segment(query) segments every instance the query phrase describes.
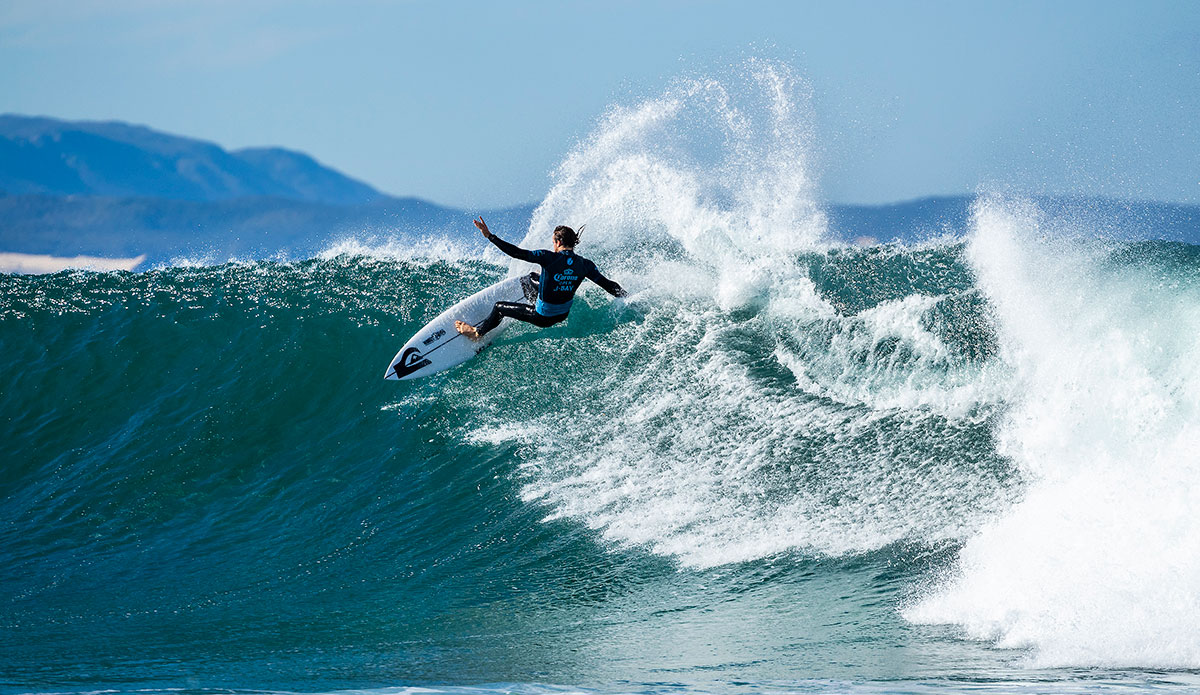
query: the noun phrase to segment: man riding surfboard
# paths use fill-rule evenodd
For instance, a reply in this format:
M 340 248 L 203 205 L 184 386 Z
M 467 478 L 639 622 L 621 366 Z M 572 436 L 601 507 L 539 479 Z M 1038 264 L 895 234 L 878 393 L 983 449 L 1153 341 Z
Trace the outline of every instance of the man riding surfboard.
M 544 328 L 566 320 L 575 293 L 585 278 L 591 280 L 615 297 L 623 297 L 627 294 L 619 284 L 603 276 L 592 261 L 573 253 L 580 236 L 573 228 L 561 225 L 555 228 L 553 235 L 553 250 L 525 250 L 492 234 L 481 217 L 473 222 L 482 235 L 508 256 L 541 266 L 537 299 L 534 305 L 516 302 L 496 302 L 489 316 L 477 326 L 461 321 L 455 321 L 455 330 L 473 340 L 477 340 L 497 326 L 506 316 Z

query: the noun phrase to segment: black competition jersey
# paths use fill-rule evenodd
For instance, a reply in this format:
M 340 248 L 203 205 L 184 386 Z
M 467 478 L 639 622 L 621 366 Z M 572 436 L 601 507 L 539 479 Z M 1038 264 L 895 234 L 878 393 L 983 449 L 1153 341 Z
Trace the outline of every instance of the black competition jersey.
M 526 250 L 507 242 L 492 233 L 490 241 L 506 254 L 514 258 L 539 265 L 542 269 L 538 297 L 535 307 L 536 312 L 545 316 L 556 316 L 568 313 L 576 291 L 585 278 L 591 280 L 614 296 L 624 296 L 625 292 L 619 284 L 608 279 L 600 273 L 593 262 L 568 250 L 557 252 L 546 250 Z

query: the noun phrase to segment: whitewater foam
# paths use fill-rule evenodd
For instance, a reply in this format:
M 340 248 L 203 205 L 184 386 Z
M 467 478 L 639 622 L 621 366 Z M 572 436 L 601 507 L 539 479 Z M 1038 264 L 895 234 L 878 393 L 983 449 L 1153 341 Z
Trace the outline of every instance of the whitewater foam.
M 1200 661 L 1200 469 L 1200 345 L 1200 285 L 1193 276 L 1111 262 L 1111 248 L 1052 229 L 1031 204 L 985 199 L 976 206 L 968 257 L 993 310 L 1005 360 L 1013 366 L 1019 393 L 998 430 L 997 449 L 1020 466 L 1031 483 L 1023 501 L 966 543 L 954 575 L 904 612 L 913 621 L 957 623 L 972 637 L 993 640 L 1000 646 L 1031 648 L 1031 662 L 1038 666 L 1197 667 Z
M 789 328 L 787 342 L 776 349 L 775 357 L 793 373 L 800 388 L 815 396 L 831 399 L 848 406 L 862 405 L 878 411 L 927 412 L 958 420 L 986 420 L 995 405 L 1003 402 L 1009 389 L 1007 370 L 995 362 L 967 360 L 947 346 L 931 328 L 929 317 L 947 297 L 915 294 L 899 299 L 886 301 L 851 316 L 829 315 L 818 321 L 795 321 Z

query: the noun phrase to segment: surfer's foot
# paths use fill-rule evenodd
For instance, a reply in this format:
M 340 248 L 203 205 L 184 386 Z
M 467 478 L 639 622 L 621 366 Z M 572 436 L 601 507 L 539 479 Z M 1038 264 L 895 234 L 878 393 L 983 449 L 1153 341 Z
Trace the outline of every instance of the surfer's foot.
M 455 321 L 455 327 L 458 332 L 463 335 L 474 341 L 480 340 L 480 336 L 477 329 L 472 325 L 462 321 Z

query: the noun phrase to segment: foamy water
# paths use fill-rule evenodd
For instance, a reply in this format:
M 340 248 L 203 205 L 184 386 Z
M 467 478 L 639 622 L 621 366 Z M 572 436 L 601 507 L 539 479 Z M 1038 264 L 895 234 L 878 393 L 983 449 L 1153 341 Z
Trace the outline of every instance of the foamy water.
M 995 316 L 1006 362 L 1012 364 L 1019 387 L 998 431 L 998 450 L 1019 464 L 1032 482 L 1023 500 L 968 541 L 954 576 L 905 612 L 912 621 L 961 623 L 969 635 L 1014 647 L 1032 647 L 1033 663 L 1044 666 L 1076 665 L 1194 667 L 1200 661 L 1200 481 L 1200 282 L 1171 268 L 1114 266 L 1097 243 L 1070 239 L 1042 227 L 1038 211 L 1028 205 L 983 200 L 976 208 L 969 257 Z

